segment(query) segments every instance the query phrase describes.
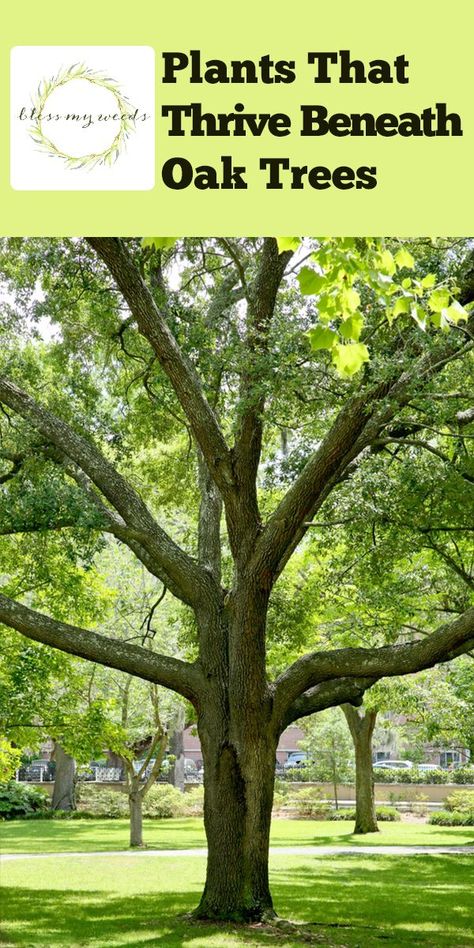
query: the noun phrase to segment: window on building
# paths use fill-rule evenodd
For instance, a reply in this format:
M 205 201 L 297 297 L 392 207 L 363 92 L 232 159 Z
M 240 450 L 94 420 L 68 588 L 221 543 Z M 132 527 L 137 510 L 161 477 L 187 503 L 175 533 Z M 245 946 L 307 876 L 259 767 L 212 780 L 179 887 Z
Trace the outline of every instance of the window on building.
M 459 763 L 460 759 L 460 753 L 457 751 L 440 751 L 440 767 L 448 767 L 453 764 Z

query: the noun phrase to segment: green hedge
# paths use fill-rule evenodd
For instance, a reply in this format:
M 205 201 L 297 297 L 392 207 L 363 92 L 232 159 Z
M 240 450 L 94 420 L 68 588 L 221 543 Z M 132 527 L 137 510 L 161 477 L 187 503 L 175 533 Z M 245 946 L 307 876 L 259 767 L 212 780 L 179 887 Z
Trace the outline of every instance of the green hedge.
M 430 824 L 445 826 L 474 826 L 474 810 L 458 811 L 441 810 L 433 812 L 430 816 L 429 821 Z
M 391 822 L 400 821 L 400 814 L 394 807 L 386 806 L 378 806 L 376 809 L 376 815 L 377 821 L 384 822 Z M 328 814 L 328 819 L 336 821 L 355 821 L 356 816 L 356 812 L 355 808 L 342 808 L 344 809 L 333 810 Z
M 459 784 L 470 784 L 474 783 L 474 767 L 469 767 L 459 768 L 451 771 L 440 769 L 428 771 L 420 771 L 415 767 L 407 769 L 387 768 L 380 768 L 374 767 L 374 779 L 376 783 L 430 784 L 444 784 L 448 783 Z
M 468 766 L 452 770 L 440 769 L 425 771 L 421 771 L 416 767 L 404 769 L 392 768 L 378 768 L 374 765 L 374 779 L 376 783 L 430 784 L 444 784 L 448 783 L 459 784 L 474 784 L 474 766 Z M 293 782 L 321 782 L 315 780 L 314 768 L 309 767 L 293 768 L 281 776 L 280 780 L 289 786 Z M 352 771 L 352 775 L 341 783 L 348 785 L 354 785 L 356 772 Z

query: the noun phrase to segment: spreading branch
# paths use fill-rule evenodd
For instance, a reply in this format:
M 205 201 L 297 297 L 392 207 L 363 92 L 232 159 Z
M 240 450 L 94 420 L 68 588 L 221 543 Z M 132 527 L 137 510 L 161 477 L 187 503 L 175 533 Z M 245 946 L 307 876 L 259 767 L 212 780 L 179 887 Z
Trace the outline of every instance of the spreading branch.
M 234 481 L 230 453 L 214 412 L 207 400 L 197 373 L 177 343 L 166 321 L 166 299 L 163 286 L 155 296 L 160 299 L 160 306 L 156 302 L 122 240 L 115 238 L 91 238 L 87 241 L 105 264 L 119 288 L 141 333 L 148 341 L 155 353 L 161 366 L 168 377 L 189 422 L 197 443 L 200 447 L 210 471 L 224 497 L 231 497 Z
M 181 599 L 189 604 L 195 604 L 209 580 L 194 559 L 179 547 L 159 525 L 140 496 L 94 444 L 74 431 L 67 423 L 39 404 L 30 396 L 6 378 L 0 376 L 0 400 L 32 425 L 80 468 L 120 516 L 121 520 L 108 513 L 105 505 L 101 504 L 102 510 L 115 534 L 135 551 L 137 546 L 144 549 L 149 559 L 161 567 L 160 578 L 165 574 L 165 581 Z
M 309 523 L 335 486 L 341 482 L 355 461 L 361 457 L 363 450 L 376 443 L 384 429 L 413 396 L 413 390 L 428 383 L 446 364 L 461 357 L 472 348 L 472 342 L 460 344 L 453 340 L 441 341 L 432 351 L 414 360 L 410 370 L 394 373 L 391 379 L 375 385 L 349 399 L 321 444 L 308 460 L 303 470 L 293 483 L 269 520 L 256 545 L 253 564 L 253 570 L 265 576 L 265 582 L 271 585 L 276 579 L 308 528 Z M 474 331 L 474 317 L 471 317 L 470 328 Z
M 279 723 L 280 730 L 282 731 L 295 721 L 301 718 L 340 704 L 349 704 L 353 706 L 358 706 L 362 703 L 364 692 L 378 680 L 373 677 L 368 678 L 343 678 L 321 683 L 298 697 L 289 705 Z
M 245 505 L 256 526 L 259 522 L 256 486 L 257 473 L 261 455 L 265 401 L 264 359 L 268 351 L 269 337 L 277 295 L 287 263 L 292 256 L 292 252 L 279 253 L 276 238 L 270 237 L 264 239 L 258 271 L 247 297 L 247 330 L 244 344 L 246 351 L 246 364 L 241 380 L 240 397 L 237 413 L 239 419 L 233 452 L 235 460 L 235 469 L 239 488 L 245 501 Z
M 5 596 L 0 593 L 0 622 L 15 629 L 26 637 L 68 653 L 161 685 L 178 693 L 196 704 L 201 687 L 201 676 L 198 668 L 194 665 L 175 658 L 155 653 L 145 648 L 101 635 L 95 632 L 59 621 L 29 608 Z
M 274 687 L 274 705 L 277 718 L 284 718 L 289 707 L 306 692 L 322 683 L 343 678 L 359 679 L 389 677 L 414 673 L 443 661 L 447 661 L 471 649 L 474 643 L 474 608 L 470 608 L 451 623 L 443 624 L 434 632 L 414 642 L 393 645 L 377 648 L 347 648 L 309 653 L 296 661 L 276 680 Z

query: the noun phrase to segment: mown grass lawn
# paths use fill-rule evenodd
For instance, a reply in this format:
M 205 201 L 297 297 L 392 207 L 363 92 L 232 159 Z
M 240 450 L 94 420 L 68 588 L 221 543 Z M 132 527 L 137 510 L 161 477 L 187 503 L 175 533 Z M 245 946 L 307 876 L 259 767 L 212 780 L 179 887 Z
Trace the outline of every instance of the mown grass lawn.
M 352 845 L 356 846 L 375 845 L 474 845 L 474 827 L 440 827 L 419 823 L 381 823 L 379 833 L 358 837 L 352 835 L 353 824 L 348 822 L 273 819 L 271 841 L 273 846 L 314 845 Z M 67 852 L 108 851 L 128 848 L 129 831 L 128 820 L 34 821 L 3 822 L 0 826 L 1 850 L 6 853 L 15 852 Z M 202 820 L 194 818 L 187 819 L 149 820 L 144 821 L 144 841 L 150 848 L 165 849 L 182 849 L 206 846 Z
M 199 857 L 84 856 L 9 861 L 2 867 L 3 944 L 28 948 L 124 948 L 174 948 L 238 948 L 263 945 L 287 948 L 303 944 L 296 936 L 233 925 L 217 926 L 192 924 L 176 917 L 190 910 L 197 903 L 205 873 L 205 860 Z M 385 945 L 425 948 L 467 948 L 474 945 L 472 921 L 473 860 L 466 856 L 362 856 L 315 858 L 278 855 L 271 858 L 271 877 L 276 908 L 281 915 L 307 924 L 321 937 L 321 944 L 365 948 Z

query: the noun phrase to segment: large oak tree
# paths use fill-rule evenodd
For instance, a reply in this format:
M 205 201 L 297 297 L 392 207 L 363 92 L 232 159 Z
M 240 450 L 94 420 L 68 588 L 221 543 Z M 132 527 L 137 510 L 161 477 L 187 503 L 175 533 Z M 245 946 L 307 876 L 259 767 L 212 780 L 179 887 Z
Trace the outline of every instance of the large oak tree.
M 409 674 L 465 652 L 474 644 L 474 608 L 444 620 L 435 630 L 380 647 L 321 648 L 301 655 L 273 680 L 265 664 L 268 605 L 286 566 L 325 501 L 378 453 L 396 441 L 401 452 L 422 441 L 430 451 L 429 435 L 405 427 L 406 409 L 418 394 L 443 395 L 451 366 L 469 359 L 473 331 L 465 310 L 474 298 L 473 260 L 470 245 L 419 244 L 419 283 L 403 275 L 415 262 L 405 246 L 394 257 L 380 241 L 310 241 L 312 257 L 300 280 L 301 290 L 317 294 L 315 307 L 301 299 L 293 274 L 301 267 L 303 252 L 295 239 L 184 241 L 179 252 L 110 237 L 85 241 L 13 243 L 4 252 L 3 267 L 22 307 L 30 289 L 41 285 L 43 297 L 34 296 L 30 315 L 45 313 L 61 327 L 63 346 L 76 358 L 76 371 L 53 359 L 43 379 L 25 348 L 2 359 L 0 398 L 4 417 L 3 486 L 14 493 L 16 479 L 34 463 L 49 504 L 22 504 L 17 496 L 14 514 L 3 504 L 2 535 L 81 529 L 109 534 L 126 547 L 193 616 L 194 657 L 186 661 L 68 623 L 8 595 L 0 594 L 0 621 L 31 639 L 162 685 L 185 697 L 195 707 L 205 769 L 205 824 L 208 842 L 207 878 L 197 915 L 205 918 L 260 919 L 273 913 L 268 877 L 268 853 L 276 745 L 283 729 L 298 718 L 341 703 L 359 704 L 366 689 L 383 677 Z M 137 476 L 129 445 L 137 449 L 136 425 L 144 448 L 154 440 L 153 419 L 168 413 L 189 437 L 187 460 L 176 459 L 176 483 L 194 472 L 195 519 L 183 524 L 159 513 L 161 467 L 147 463 L 147 478 Z M 95 374 L 97 398 L 109 400 L 108 413 L 85 412 L 77 392 L 89 372 Z M 300 412 L 293 467 L 276 450 L 276 433 L 284 434 Z M 128 398 L 138 384 L 147 408 L 135 416 Z M 131 375 L 118 392 L 114 372 L 118 359 Z M 445 289 L 450 269 L 456 269 L 457 288 Z M 313 325 L 313 356 L 304 333 Z M 12 306 L 9 332 L 16 324 Z

